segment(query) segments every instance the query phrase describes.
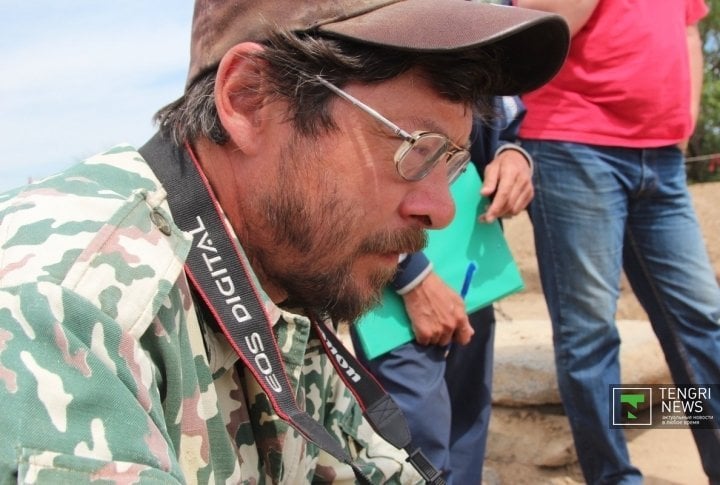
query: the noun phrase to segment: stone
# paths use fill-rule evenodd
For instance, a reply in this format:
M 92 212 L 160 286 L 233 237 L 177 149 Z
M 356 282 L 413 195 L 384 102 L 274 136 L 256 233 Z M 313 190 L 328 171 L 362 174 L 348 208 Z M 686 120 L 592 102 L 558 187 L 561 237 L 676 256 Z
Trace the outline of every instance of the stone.
M 557 385 L 553 349 L 551 323 L 545 320 L 521 320 L 519 321 L 498 321 L 496 327 L 494 356 L 493 404 L 505 406 L 529 406 L 561 403 Z M 641 320 L 619 320 L 617 324 L 621 338 L 620 356 L 622 377 L 622 384 L 666 384 L 672 383 L 660 346 L 649 322 Z

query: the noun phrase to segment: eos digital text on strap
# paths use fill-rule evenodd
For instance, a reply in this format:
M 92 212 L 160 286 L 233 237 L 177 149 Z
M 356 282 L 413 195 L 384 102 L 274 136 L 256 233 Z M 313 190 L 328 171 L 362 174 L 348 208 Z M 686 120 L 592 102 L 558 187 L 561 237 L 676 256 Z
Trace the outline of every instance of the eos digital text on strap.
M 350 456 L 320 423 L 298 407 L 289 382 L 272 329 L 272 323 L 251 276 L 251 272 L 228 231 L 218 204 L 189 147 L 178 147 L 157 134 L 139 150 L 166 189 L 173 219 L 179 228 L 193 237 L 192 246 L 185 264 L 186 275 L 233 349 L 266 393 L 277 415 L 304 437 L 352 468 L 359 483 L 371 483 Z M 331 362 L 347 387 L 357 400 L 367 421 L 380 436 L 396 447 L 408 451 L 408 460 L 428 483 L 441 485 L 446 483 L 441 474 L 418 449 L 412 449 L 409 430 L 401 410 L 372 376 L 344 346 L 331 328 L 329 318 L 311 314 L 312 326 Z

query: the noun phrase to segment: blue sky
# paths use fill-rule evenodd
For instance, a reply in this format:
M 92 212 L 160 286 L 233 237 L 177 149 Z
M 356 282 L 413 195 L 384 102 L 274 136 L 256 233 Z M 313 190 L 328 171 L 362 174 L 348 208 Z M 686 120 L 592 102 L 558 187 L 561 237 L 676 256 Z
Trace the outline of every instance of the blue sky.
M 140 146 L 154 131 L 151 119 L 156 110 L 182 94 L 189 56 L 189 42 L 193 0 L 119 0 L 110 2 L 94 0 L 0 0 L 3 23 L 0 33 L 0 141 L 0 191 L 52 174 L 88 156 L 122 142 Z

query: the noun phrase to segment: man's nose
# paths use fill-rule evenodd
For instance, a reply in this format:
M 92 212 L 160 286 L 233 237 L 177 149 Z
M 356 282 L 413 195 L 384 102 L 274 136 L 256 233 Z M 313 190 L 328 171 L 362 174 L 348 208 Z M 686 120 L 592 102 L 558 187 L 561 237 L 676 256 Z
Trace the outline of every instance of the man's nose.
M 425 229 L 442 229 L 451 223 L 455 214 L 455 207 L 445 171 L 440 169 L 435 169 L 422 180 L 411 183 L 412 190 L 407 195 L 402 205 L 401 210 L 403 216 L 420 222 Z

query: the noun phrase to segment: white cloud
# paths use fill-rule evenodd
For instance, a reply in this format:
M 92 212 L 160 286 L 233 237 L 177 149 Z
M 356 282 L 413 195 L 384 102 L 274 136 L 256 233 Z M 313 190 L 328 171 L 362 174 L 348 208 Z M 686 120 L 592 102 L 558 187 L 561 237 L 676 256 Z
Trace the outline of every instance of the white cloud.
M 0 158 L 0 191 L 26 182 L 28 177 L 36 178 L 49 175 L 87 156 L 120 142 L 142 144 L 153 132 L 151 120 L 154 111 L 181 95 L 189 57 L 189 42 L 192 0 L 171 0 L 100 2 L 89 0 L 3 1 L 4 26 L 0 33 L 0 63 L 3 67 L 3 75 L 0 79 L 0 139 L 3 149 Z

